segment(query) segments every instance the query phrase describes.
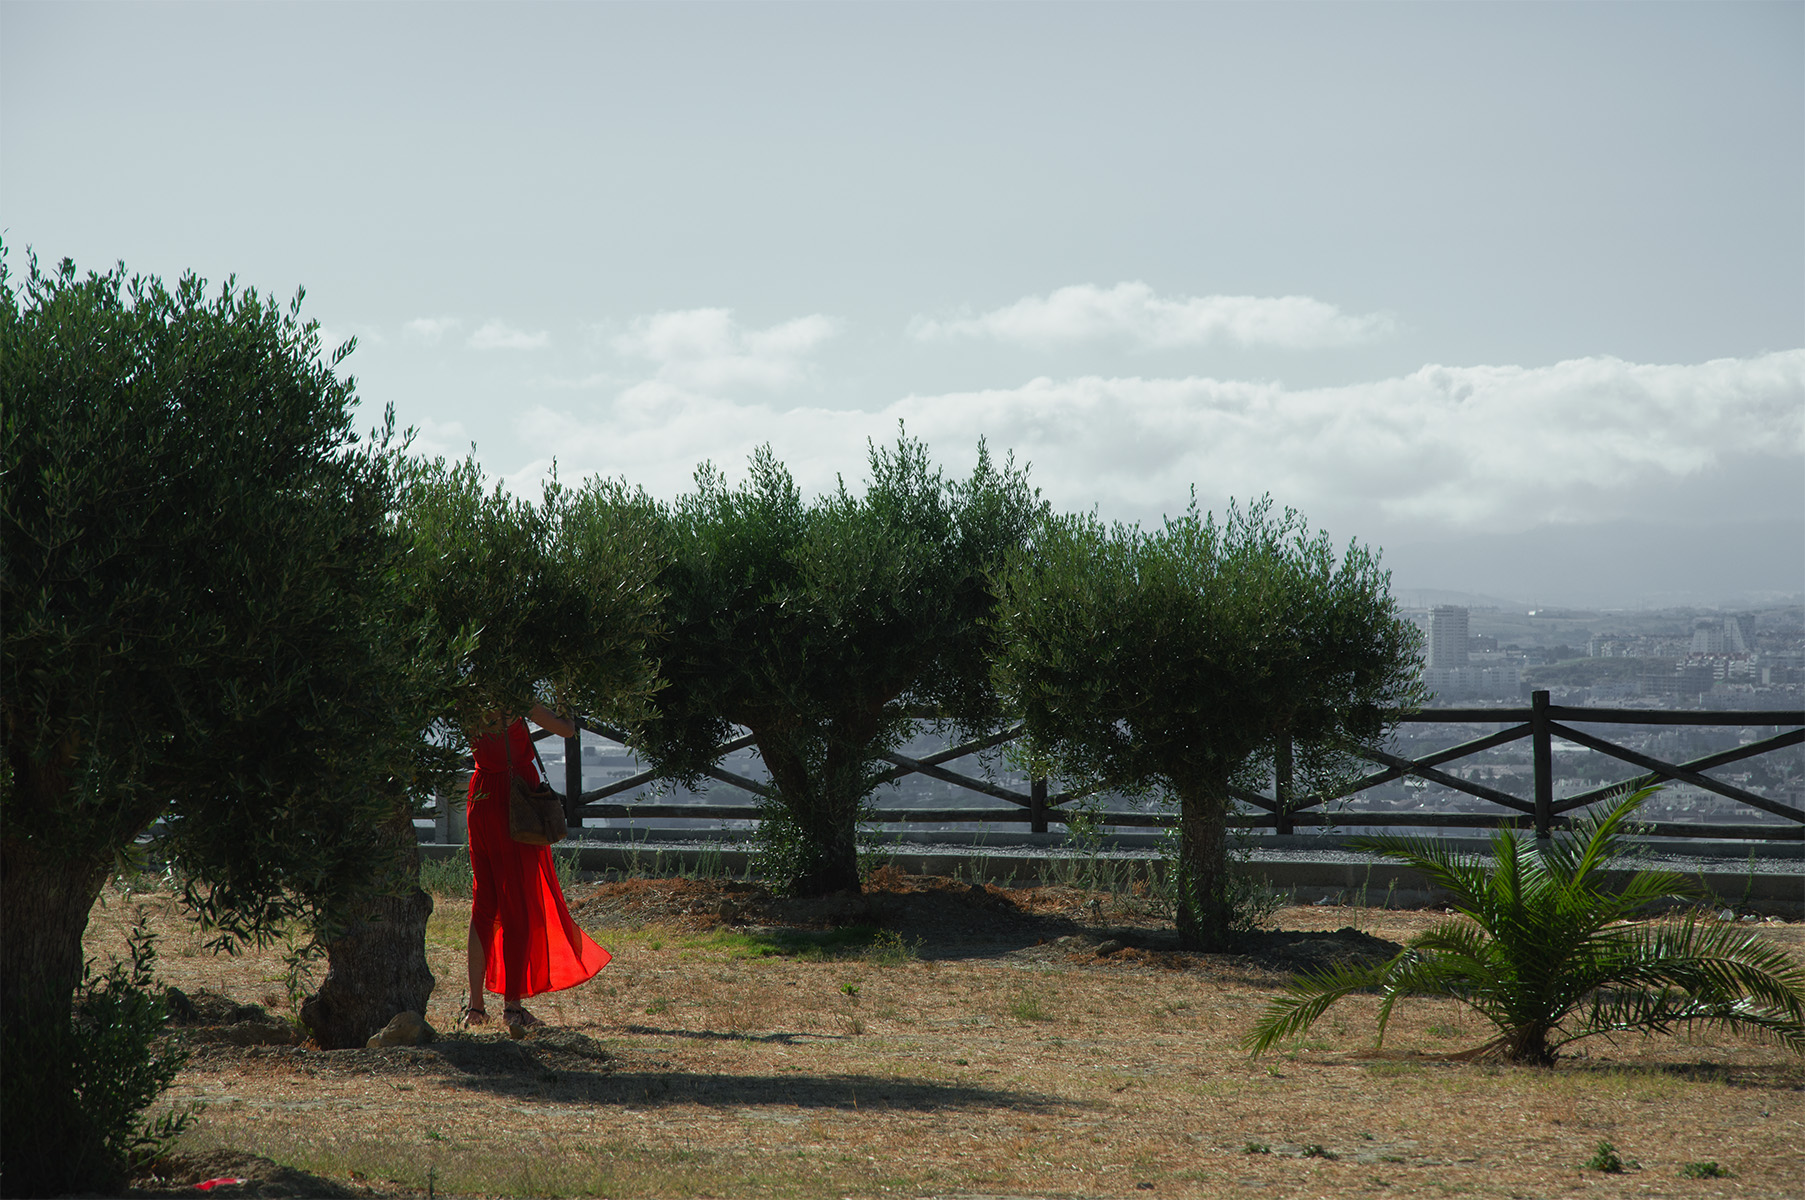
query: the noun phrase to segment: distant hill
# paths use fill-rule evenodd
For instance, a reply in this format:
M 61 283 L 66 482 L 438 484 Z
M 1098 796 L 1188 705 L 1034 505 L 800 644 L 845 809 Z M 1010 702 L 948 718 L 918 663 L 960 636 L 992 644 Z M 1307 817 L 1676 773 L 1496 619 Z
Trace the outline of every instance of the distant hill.
M 1451 605 L 1475 609 L 1493 609 L 1516 613 L 1526 613 L 1530 606 L 1522 602 L 1479 593 L 1442 589 L 1393 587 L 1392 594 L 1400 606 L 1407 608 L 1431 608 L 1442 605 Z

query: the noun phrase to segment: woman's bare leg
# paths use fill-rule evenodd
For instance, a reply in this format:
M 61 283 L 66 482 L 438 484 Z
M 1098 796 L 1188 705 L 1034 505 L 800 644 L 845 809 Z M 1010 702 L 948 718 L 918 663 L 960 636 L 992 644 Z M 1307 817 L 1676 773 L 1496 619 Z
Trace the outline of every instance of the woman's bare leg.
M 467 945 L 468 979 L 467 1005 L 473 1008 L 483 1008 L 484 988 L 484 979 L 486 971 L 486 942 L 480 935 L 473 921 L 469 930 Z

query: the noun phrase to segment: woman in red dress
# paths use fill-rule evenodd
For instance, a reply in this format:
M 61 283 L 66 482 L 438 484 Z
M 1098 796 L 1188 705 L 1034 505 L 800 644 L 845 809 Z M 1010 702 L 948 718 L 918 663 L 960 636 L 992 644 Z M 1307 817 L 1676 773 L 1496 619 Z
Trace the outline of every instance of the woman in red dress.
M 499 718 L 490 729 L 472 734 L 470 742 L 475 765 L 467 805 L 468 847 L 473 875 L 473 904 L 468 939 L 469 999 L 463 1022 L 466 1027 L 485 1025 L 489 1019 L 483 1001 L 485 988 L 504 997 L 504 1019 L 511 1037 L 523 1037 L 526 1028 L 542 1023 L 521 1006 L 523 998 L 576 986 L 594 976 L 612 957 L 576 925 L 566 906 L 549 847 L 515 842 L 509 832 L 510 772 L 531 781 L 540 780 L 532 744 L 524 720 L 514 719 L 502 729 Z M 575 736 L 574 726 L 537 704 L 529 715 L 534 723 L 558 736 Z

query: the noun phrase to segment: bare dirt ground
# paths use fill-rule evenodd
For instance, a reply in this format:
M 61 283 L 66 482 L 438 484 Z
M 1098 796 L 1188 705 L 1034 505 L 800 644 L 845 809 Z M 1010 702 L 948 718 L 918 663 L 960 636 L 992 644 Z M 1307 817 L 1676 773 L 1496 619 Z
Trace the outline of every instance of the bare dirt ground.
M 140 905 L 161 935 L 161 976 L 198 1000 L 179 1036 L 194 1053 L 167 1099 L 206 1107 L 158 1176 L 141 1179 L 138 1195 L 1017 1197 L 1118 1196 L 1800 1196 L 1805 1193 L 1805 1063 L 1777 1047 L 1710 1032 L 1691 1039 L 1601 1041 L 1551 1071 L 1466 1062 L 1453 1055 L 1486 1039 L 1481 1023 L 1445 1001 L 1401 1005 L 1383 1051 L 1373 1049 L 1373 999 L 1348 1000 L 1302 1042 L 1253 1060 L 1237 1044 L 1291 969 L 1387 950 L 1440 914 L 1333 907 L 1280 909 L 1269 932 L 1236 956 L 1185 954 L 1145 902 L 1058 888 L 981 888 L 884 872 L 867 896 L 808 903 L 773 901 L 748 884 L 651 879 L 577 885 L 569 896 L 578 920 L 617 957 L 594 981 L 530 1005 L 549 1027 L 518 1043 L 497 1032 L 457 1032 L 468 902 L 439 898 L 427 942 L 438 986 L 427 1016 L 441 1037 L 424 1047 L 324 1052 L 293 1044 L 279 947 L 230 958 L 209 955 L 166 893 L 109 893 L 93 913 L 90 954 L 117 953 Z M 1766 921 L 1762 934 L 1805 955 L 1805 925 Z M 1628 1166 L 1617 1175 L 1584 1168 L 1605 1140 Z M 1716 1162 L 1729 1177 L 1681 1178 L 1686 1163 Z M 220 1175 L 250 1180 L 200 1193 L 191 1185 Z

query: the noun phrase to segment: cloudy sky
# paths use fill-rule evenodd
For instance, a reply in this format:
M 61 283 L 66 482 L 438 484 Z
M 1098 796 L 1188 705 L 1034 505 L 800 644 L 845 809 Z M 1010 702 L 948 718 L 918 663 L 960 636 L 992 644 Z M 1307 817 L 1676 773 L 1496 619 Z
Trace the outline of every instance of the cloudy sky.
M 1468 591 L 1535 603 L 1714 602 L 1805 590 L 1805 5 L 1010 4 L 54 5 L 0 4 L 0 222 L 15 271 L 24 251 L 172 276 L 188 270 L 306 299 L 330 339 L 359 339 L 349 364 L 372 416 L 390 402 L 432 452 L 476 451 L 490 472 L 530 490 L 555 456 L 566 479 L 599 471 L 674 496 L 704 458 L 735 472 L 767 441 L 809 489 L 862 477 L 866 442 L 906 424 L 953 471 L 968 469 L 978 438 L 1015 453 L 1055 504 L 1146 523 L 1183 507 L 1192 486 L 1207 507 L 1268 492 L 1334 534 L 1383 546 L 1400 588 Z

